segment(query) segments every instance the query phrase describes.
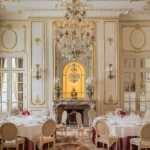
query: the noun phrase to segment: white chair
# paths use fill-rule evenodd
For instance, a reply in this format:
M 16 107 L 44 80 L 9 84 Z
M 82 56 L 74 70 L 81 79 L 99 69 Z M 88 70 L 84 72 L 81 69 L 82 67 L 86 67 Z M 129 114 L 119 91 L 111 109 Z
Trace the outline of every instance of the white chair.
M 0 119 L 6 119 L 9 115 L 11 113 L 7 112 L 0 112 Z
M 132 138 L 130 141 L 130 150 L 132 150 L 132 145 L 134 145 L 138 146 L 138 150 L 141 150 L 143 148 L 150 148 L 150 123 L 149 123 L 147 124 L 146 124 L 141 128 L 140 133 L 140 138 Z
M 91 127 L 94 119 L 96 118 L 96 113 L 94 109 L 90 109 L 88 112 L 89 122 L 89 127 Z
M 144 115 L 144 120 L 150 120 L 150 110 L 147 110 Z
M 3 150 L 3 148 L 16 148 L 16 150 L 19 150 L 19 144 L 22 144 L 23 148 L 23 150 L 24 150 L 24 145 L 25 139 L 20 137 L 17 137 L 18 133 L 18 129 L 17 128 L 14 124 L 10 123 L 6 123 L 2 125 L 1 128 L 1 140 L 2 138 L 1 145 L 1 150 Z
M 103 147 L 104 149 L 104 144 L 108 145 L 107 146 L 107 149 L 109 150 L 113 143 L 116 143 L 116 150 L 117 150 L 117 142 L 118 138 L 114 136 L 109 135 L 109 129 L 106 123 L 104 122 L 106 121 L 100 120 L 96 122 L 95 127 L 96 134 L 95 143 L 95 150 L 97 150 L 97 142 L 99 142 L 103 143 Z
M 42 150 L 43 144 L 48 143 L 48 149 L 49 147 L 49 143 L 52 142 L 53 142 L 53 146 L 54 150 L 55 150 L 55 139 L 56 125 L 55 121 L 50 119 L 51 120 L 48 120 L 43 124 L 42 129 L 42 135 L 38 136 L 34 139 L 34 150 L 36 150 L 36 144 L 39 150 Z
M 80 113 L 78 111 L 76 114 L 76 119 L 78 127 L 78 140 L 80 136 L 82 140 L 83 137 L 83 135 L 84 129 L 83 128 L 82 117 Z
M 121 108 L 117 108 L 115 111 L 115 115 L 119 115 L 118 114 L 119 111 L 123 111 L 123 109 Z
M 45 116 L 50 116 L 50 113 L 49 108 L 44 108 L 41 112 L 42 115 Z
M 65 133 L 65 137 L 66 135 L 66 126 L 67 118 L 68 116 L 67 111 L 63 111 L 61 122 L 61 124 L 58 124 L 57 127 L 57 131 L 61 131 L 61 135 L 63 135 L 63 130 Z
M 20 112 L 19 110 L 15 108 L 16 109 L 12 109 L 10 112 L 11 116 L 17 116 L 21 113 Z
M 85 130 L 88 134 L 89 136 L 89 140 L 91 143 L 91 139 L 90 141 L 91 137 L 90 139 L 92 132 L 93 134 L 93 130 L 92 125 L 94 118 L 95 120 L 96 114 L 96 113 L 94 109 L 90 109 L 88 112 L 89 122 L 89 127 L 88 128 L 84 128 L 84 132 Z

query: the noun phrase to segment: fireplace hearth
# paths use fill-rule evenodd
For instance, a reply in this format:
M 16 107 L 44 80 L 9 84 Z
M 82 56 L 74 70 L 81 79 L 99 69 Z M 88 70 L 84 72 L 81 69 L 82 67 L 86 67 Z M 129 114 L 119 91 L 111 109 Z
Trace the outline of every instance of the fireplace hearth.
M 95 104 L 95 100 L 77 100 L 75 101 L 61 100 L 59 101 L 54 101 L 55 103 L 53 108 L 54 108 L 55 117 L 58 123 L 61 123 L 62 115 L 63 111 L 66 110 L 68 114 L 67 123 L 68 126 L 73 125 L 77 125 L 76 120 L 76 112 L 77 112 L 81 113 L 82 117 L 83 126 L 87 127 L 89 124 L 88 112 L 90 109 L 91 104 Z

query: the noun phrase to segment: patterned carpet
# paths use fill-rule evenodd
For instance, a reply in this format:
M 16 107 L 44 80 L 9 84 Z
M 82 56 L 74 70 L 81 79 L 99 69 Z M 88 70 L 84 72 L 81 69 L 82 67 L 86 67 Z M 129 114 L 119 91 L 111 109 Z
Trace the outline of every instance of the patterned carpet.
M 89 141 L 89 135 L 86 131 L 86 128 L 83 133 L 82 140 L 81 137 L 78 139 L 78 133 L 77 129 L 75 129 L 67 128 L 67 134 L 66 136 L 61 134 L 58 130 L 57 133 L 56 148 L 56 150 L 95 150 L 95 146 L 92 142 L 92 133 L 90 139 Z M 100 148 L 96 149 L 99 150 L 103 150 Z M 49 149 L 49 150 L 53 150 L 51 149 L 53 148 Z

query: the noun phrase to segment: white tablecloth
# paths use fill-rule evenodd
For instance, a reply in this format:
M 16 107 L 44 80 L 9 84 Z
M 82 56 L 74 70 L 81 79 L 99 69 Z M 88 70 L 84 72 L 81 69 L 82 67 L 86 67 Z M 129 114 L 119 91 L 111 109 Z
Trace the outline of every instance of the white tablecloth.
M 109 128 L 110 135 L 114 136 L 118 136 L 116 137 L 121 138 L 131 136 L 139 136 L 140 134 L 140 128 L 143 126 L 141 125 L 136 124 L 138 125 L 135 124 L 136 119 L 134 122 L 131 118 L 132 123 L 131 121 L 130 123 L 130 118 L 129 120 L 127 116 L 124 120 L 119 118 L 118 120 L 115 118 L 116 119 L 113 125 L 113 121 L 111 119 L 104 117 L 104 118 L 100 116 L 100 117 L 95 118 L 93 125 L 95 127 L 96 120 L 97 121 L 103 119 L 105 120 Z

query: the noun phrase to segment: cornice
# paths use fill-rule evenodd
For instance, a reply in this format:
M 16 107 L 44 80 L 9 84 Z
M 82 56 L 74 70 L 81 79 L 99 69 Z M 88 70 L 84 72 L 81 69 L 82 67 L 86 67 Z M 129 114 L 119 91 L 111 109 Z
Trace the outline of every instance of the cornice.
M 129 14 L 150 14 L 150 11 L 130 11 Z
M 127 1 L 131 2 L 135 1 L 133 2 L 142 1 L 146 1 L 144 0 L 85 0 L 88 2 L 103 2 L 101 1 L 108 2 L 122 2 Z
M 62 1 L 60 0 L 5 0 L 3 1 L 12 2 L 19 2 L 26 1 L 30 1 L 35 2 L 33 1 L 37 2 L 35 1 L 42 1 L 40 2 L 46 1 L 50 2 L 53 1 L 51 2 L 58 1 Z

